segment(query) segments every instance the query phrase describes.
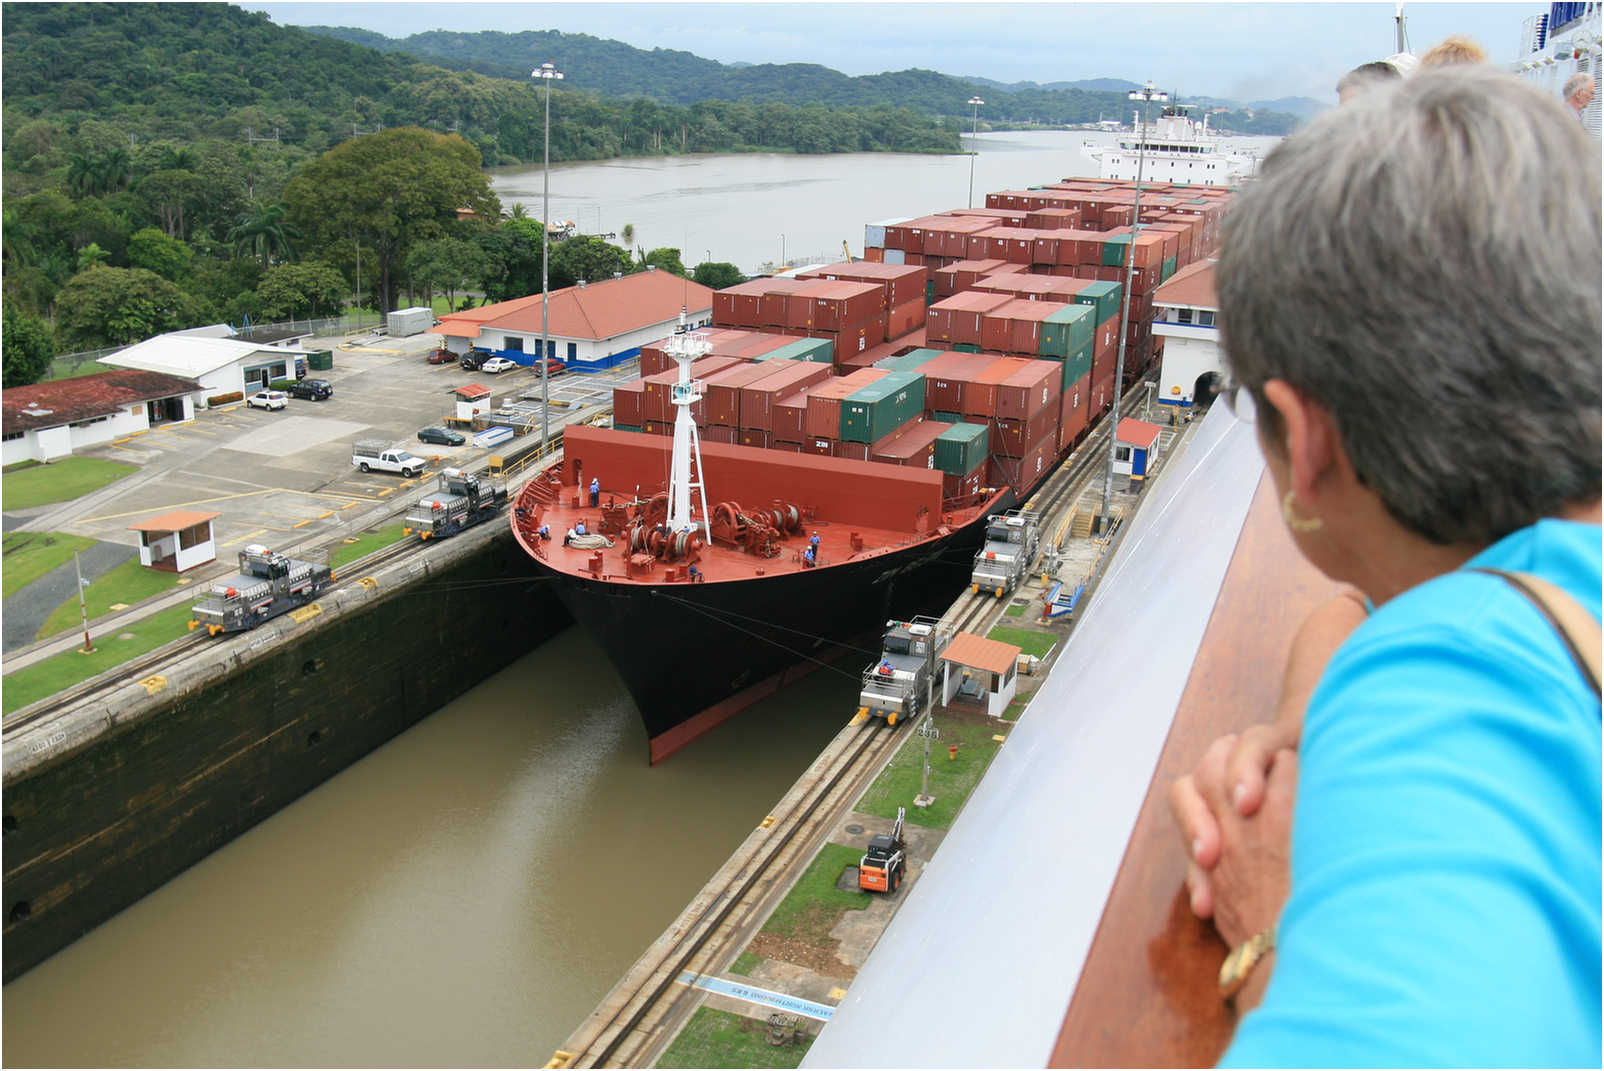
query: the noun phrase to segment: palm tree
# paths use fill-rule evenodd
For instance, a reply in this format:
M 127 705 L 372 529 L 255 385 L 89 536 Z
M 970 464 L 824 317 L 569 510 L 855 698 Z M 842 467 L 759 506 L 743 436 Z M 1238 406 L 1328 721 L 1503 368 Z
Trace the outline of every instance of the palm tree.
M 79 250 L 77 256 L 77 268 L 80 272 L 102 263 L 109 258 L 109 253 L 96 243 L 91 242 Z
M 236 225 L 227 233 L 227 240 L 233 243 L 237 255 L 249 255 L 261 260 L 264 265 L 270 265 L 275 258 L 286 258 L 294 255 L 294 241 L 302 236 L 297 228 L 286 219 L 287 210 L 281 202 L 268 205 L 258 205 L 236 217 Z
M 108 193 L 121 188 L 127 184 L 131 175 L 132 163 L 129 151 L 121 146 L 106 151 L 93 164 L 99 188 Z
M 185 170 L 194 171 L 196 164 L 196 158 L 194 153 L 191 149 L 184 147 L 165 146 L 162 150 L 159 159 L 158 170 Z
M 505 218 L 509 220 L 523 220 L 528 218 L 527 207 L 522 203 L 514 203 L 511 207 L 505 214 Z
M 94 192 L 98 184 L 95 161 L 86 154 L 74 152 L 68 155 L 67 183 L 70 190 L 80 195 L 87 195 Z

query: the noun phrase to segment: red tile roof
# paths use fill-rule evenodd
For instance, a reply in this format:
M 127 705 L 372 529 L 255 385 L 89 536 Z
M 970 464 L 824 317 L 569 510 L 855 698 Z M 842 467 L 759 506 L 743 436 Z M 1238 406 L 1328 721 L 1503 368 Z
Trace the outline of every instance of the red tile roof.
M 1014 665 L 1021 651 L 1020 647 L 992 640 L 972 634 L 959 632 L 941 655 L 942 661 L 1001 674 Z
M 155 372 L 138 370 L 117 370 L 68 379 L 49 381 L 28 386 L 8 388 L 0 393 L 0 424 L 6 434 L 48 428 L 101 416 L 151 400 L 185 394 L 201 389 L 195 380 Z
M 1192 264 L 1178 272 L 1156 290 L 1152 296 L 1155 304 L 1192 306 L 1218 310 L 1219 304 L 1214 279 L 1215 260 L 1207 259 Z
M 1161 429 L 1156 425 L 1129 418 L 1121 418 L 1118 428 L 1117 441 L 1144 449 L 1149 448 L 1158 437 Z
M 550 292 L 547 332 L 554 337 L 603 340 L 676 318 L 682 306 L 692 314 L 711 309 L 711 289 L 666 271 L 648 271 Z M 541 333 L 541 295 L 537 294 L 445 316 L 433 332 L 447 335 L 475 338 L 488 328 L 528 334 Z
M 128 526 L 129 530 L 164 532 L 180 531 L 219 517 L 220 513 L 215 512 L 191 510 L 175 510 L 142 522 Z
M 470 401 L 485 397 L 491 393 L 490 388 L 478 383 L 471 383 L 454 389 L 454 394 L 461 400 Z

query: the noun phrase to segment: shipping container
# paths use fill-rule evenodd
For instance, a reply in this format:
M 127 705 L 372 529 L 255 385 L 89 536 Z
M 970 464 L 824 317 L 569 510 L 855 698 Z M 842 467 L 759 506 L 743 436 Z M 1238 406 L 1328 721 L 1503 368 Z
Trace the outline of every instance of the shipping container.
M 677 367 L 645 378 L 642 410 L 645 420 L 673 423 L 675 416 L 674 408 L 670 403 L 673 385 L 678 381 L 679 372 Z M 702 380 L 725 368 L 747 364 L 734 357 L 722 356 L 706 356 L 691 364 L 690 373 L 692 380 Z M 706 399 L 691 405 L 692 415 L 701 421 Z
M 1064 450 L 1076 441 L 1089 422 L 1090 377 L 1088 372 L 1066 386 L 1059 399 L 1058 440 L 1059 451 Z
M 963 475 L 943 474 L 943 499 L 945 508 L 956 508 L 971 504 L 980 497 L 983 488 L 987 462 L 984 457 L 975 468 L 969 473 Z
M 806 423 L 807 403 L 807 390 L 800 390 L 781 398 L 774 403 L 771 410 L 772 431 L 775 439 L 785 441 L 802 442 L 807 436 Z
M 812 362 L 796 361 L 772 361 L 759 367 L 770 368 L 770 374 L 740 386 L 738 392 L 738 419 L 733 421 L 739 429 L 772 430 L 774 405 L 783 398 L 829 380 L 831 372 L 829 366 Z
M 876 443 L 870 451 L 869 460 L 884 463 L 895 464 L 907 467 L 934 468 L 935 443 L 938 437 L 950 428 L 950 424 L 922 420 L 905 425 L 894 434 Z
M 925 347 L 921 347 L 904 354 L 882 358 L 875 362 L 875 366 L 891 371 L 907 371 L 916 370 L 933 359 L 949 351 Z
M 998 418 L 991 423 L 988 441 L 991 452 L 1010 457 L 1023 457 L 1043 442 L 1050 442 L 1056 450 L 1059 413 L 1056 404 L 1039 411 L 1028 419 Z M 1059 396 L 1055 395 L 1055 404 Z
M 977 467 L 984 464 L 987 456 L 987 429 L 985 425 L 957 423 L 937 437 L 934 458 L 936 468 L 949 475 L 960 476 L 973 473 Z
M 972 375 L 963 388 L 960 410 L 966 417 L 981 418 L 988 422 L 996 416 L 997 396 L 999 384 L 1016 370 L 1022 358 L 1000 357 L 993 361 L 984 369 Z
M 983 355 L 954 351 L 932 359 L 919 369 L 926 377 L 926 406 L 928 410 L 961 413 L 964 388 L 973 377 L 983 372 L 998 360 L 1002 355 Z
M 885 373 L 881 378 L 843 399 L 840 406 L 841 420 L 838 438 L 844 442 L 872 443 L 891 433 L 903 424 L 920 416 L 925 408 L 925 376 L 919 372 L 876 369 Z
M 1059 362 L 1031 360 L 1021 363 L 1017 370 L 1000 384 L 998 390 L 996 415 L 1003 419 L 1028 420 L 1045 410 L 1051 411 L 1062 391 L 1063 365 Z
M 1048 315 L 1043 323 L 1038 354 L 1068 359 L 1072 353 L 1084 348 L 1089 352 L 1093 343 L 1096 311 L 1095 307 L 1078 303 L 1060 305 Z
M 735 440 L 737 444 L 755 448 L 768 448 L 770 444 L 770 432 L 757 429 L 738 429 Z
M 615 425 L 620 422 L 639 428 L 645 420 L 643 406 L 645 384 L 640 379 L 616 386 L 613 390 L 613 417 Z
M 886 230 L 888 226 L 894 226 L 906 222 L 908 218 L 901 217 L 865 224 L 865 247 L 886 248 Z
M 781 359 L 814 363 L 829 364 L 833 361 L 834 345 L 829 339 L 800 338 L 802 339 L 787 338 L 784 345 L 766 354 L 769 361 Z
M 720 424 L 707 424 L 699 426 L 698 434 L 701 441 L 717 443 L 730 444 L 735 442 L 736 429 L 731 426 Z
M 1007 295 L 970 291 L 956 294 L 932 305 L 927 311 L 927 341 L 935 342 L 964 343 L 978 346 L 981 342 L 981 315 L 1011 300 Z
M 805 426 L 808 438 L 838 441 L 841 425 L 841 404 L 844 399 L 889 374 L 886 370 L 870 367 L 815 385 L 809 392 Z

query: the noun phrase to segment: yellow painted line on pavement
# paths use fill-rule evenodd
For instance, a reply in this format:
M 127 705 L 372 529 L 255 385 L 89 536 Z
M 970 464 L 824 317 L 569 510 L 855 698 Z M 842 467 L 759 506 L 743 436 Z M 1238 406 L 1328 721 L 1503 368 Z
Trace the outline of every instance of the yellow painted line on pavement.
M 335 511 L 327 511 L 319 515 L 316 519 L 325 519 L 333 515 Z
M 340 507 L 341 511 L 357 507 L 360 503 L 356 501 L 351 501 Z
M 250 492 L 243 492 L 206 498 L 173 504 L 165 508 L 178 509 L 268 494 L 287 494 L 321 498 L 331 498 L 344 501 L 354 497 L 348 493 L 308 491 L 273 487 Z M 81 524 L 120 519 L 130 516 L 149 514 L 151 506 L 146 508 L 114 514 L 80 519 L 74 523 Z
M 292 529 L 299 529 L 313 523 L 311 519 L 307 519 L 292 525 Z
M 386 496 L 394 493 L 394 491 L 398 489 L 393 487 L 380 490 L 376 493 L 380 497 Z
M 222 543 L 221 546 L 228 547 L 232 546 L 265 533 L 266 529 L 258 529 L 245 535 L 230 541 Z

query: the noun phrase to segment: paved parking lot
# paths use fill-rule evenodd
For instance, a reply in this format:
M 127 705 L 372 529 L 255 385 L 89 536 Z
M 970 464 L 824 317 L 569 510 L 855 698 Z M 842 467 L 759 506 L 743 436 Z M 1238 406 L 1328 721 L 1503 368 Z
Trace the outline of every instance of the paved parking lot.
M 212 523 L 220 561 L 231 561 L 238 545 L 258 541 L 278 549 L 321 544 L 366 526 L 352 523 L 391 502 L 398 512 L 433 483 L 432 473 L 410 480 L 387 474 L 359 472 L 350 465 L 352 443 L 363 438 L 403 444 L 419 457 L 438 459 L 438 466 L 479 464 L 492 450 L 419 443 L 417 429 L 440 424 L 456 411 L 453 389 L 475 381 L 489 387 L 497 404 L 529 391 L 539 399 L 539 374 L 527 368 L 488 376 L 452 365 L 427 365 L 423 354 L 437 342 L 431 334 L 342 349 L 342 339 L 314 340 L 308 347 L 334 350 L 334 369 L 309 374 L 332 383 L 334 396 L 324 402 L 291 398 L 283 411 L 256 410 L 240 404 L 199 412 L 192 422 L 160 427 L 83 453 L 139 465 L 142 470 L 82 499 L 37 511 L 25 520 L 26 528 L 68 532 L 133 547 L 138 535 L 126 526 L 175 508 L 214 510 L 222 515 Z M 564 373 L 549 380 L 552 430 L 610 404 L 612 384 L 637 375 L 633 363 L 604 376 Z

